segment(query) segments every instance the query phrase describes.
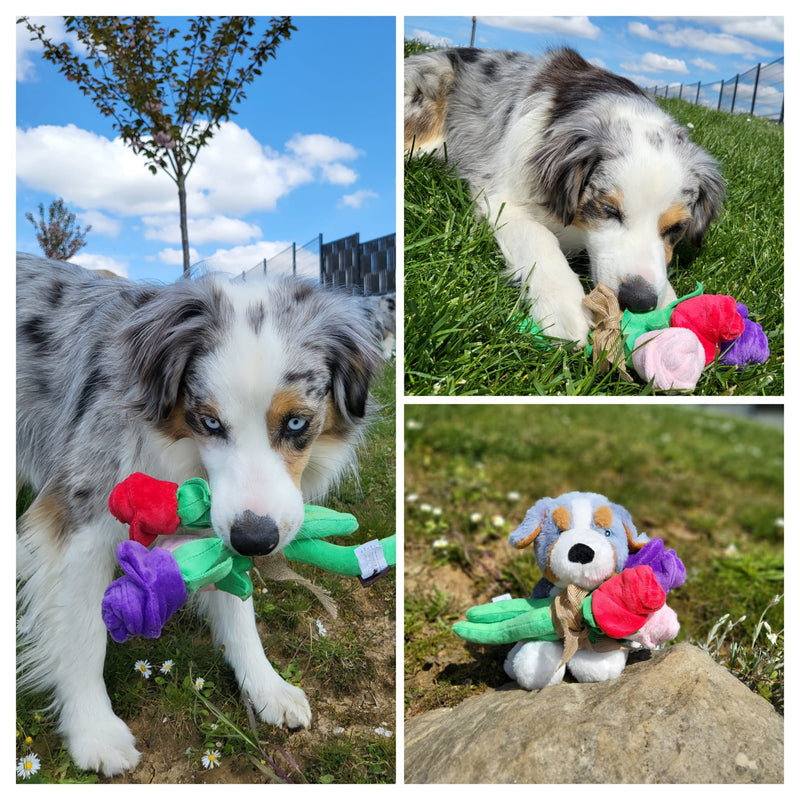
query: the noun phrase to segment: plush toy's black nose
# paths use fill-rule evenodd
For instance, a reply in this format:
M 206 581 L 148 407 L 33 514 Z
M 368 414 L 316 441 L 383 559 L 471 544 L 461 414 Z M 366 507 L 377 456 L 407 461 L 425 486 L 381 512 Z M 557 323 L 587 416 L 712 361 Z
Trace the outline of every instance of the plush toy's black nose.
M 239 554 L 247 556 L 256 555 L 266 555 L 276 548 L 279 542 L 279 533 L 277 523 L 270 516 L 260 516 L 248 510 L 235 519 L 230 530 L 231 545 Z
M 577 543 L 570 548 L 568 552 L 568 559 L 570 562 L 584 564 L 590 563 L 594 557 L 594 552 L 592 548 L 585 544 L 581 543 Z
M 658 297 L 654 287 L 640 275 L 626 277 L 620 285 L 617 293 L 619 304 L 622 309 L 628 309 L 632 312 L 637 313 L 646 312 L 655 309 L 658 302 Z

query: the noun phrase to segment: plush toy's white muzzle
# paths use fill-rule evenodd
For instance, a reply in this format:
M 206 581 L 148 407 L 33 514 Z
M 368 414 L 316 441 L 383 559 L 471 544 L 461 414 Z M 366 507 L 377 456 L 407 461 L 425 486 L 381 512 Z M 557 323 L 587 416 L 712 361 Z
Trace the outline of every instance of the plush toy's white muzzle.
M 590 528 L 588 529 L 572 529 L 561 534 L 550 550 L 549 559 L 550 571 L 559 578 L 557 584 L 562 587 L 572 582 L 586 589 L 593 589 L 614 574 L 616 561 L 615 549 L 604 535 Z

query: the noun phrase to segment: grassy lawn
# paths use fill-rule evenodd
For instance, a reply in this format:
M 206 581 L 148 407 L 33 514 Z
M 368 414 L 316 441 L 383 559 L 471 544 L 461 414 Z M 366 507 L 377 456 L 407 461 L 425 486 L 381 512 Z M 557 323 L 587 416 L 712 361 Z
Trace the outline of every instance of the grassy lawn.
M 254 574 L 256 612 L 265 650 L 276 669 L 307 692 L 314 716 L 310 730 L 289 732 L 249 720 L 233 675 L 210 640 L 207 627 L 186 610 L 178 611 L 158 640 L 135 639 L 120 645 L 109 641 L 105 677 L 115 712 L 132 727 L 143 758 L 134 772 L 109 781 L 77 770 L 58 739 L 52 718 L 38 711 L 47 700 L 43 697 L 17 697 L 17 759 L 33 750 L 41 760 L 41 770 L 25 782 L 163 783 L 393 783 L 395 779 L 396 632 L 395 627 L 396 577 L 393 570 L 366 589 L 355 579 L 343 577 L 295 563 L 292 568 L 330 593 L 338 608 L 338 618 L 333 621 L 309 590 L 290 583 L 266 583 Z M 360 526 L 347 543 L 358 543 L 395 534 L 395 361 L 391 361 L 375 391 L 379 409 L 363 449 L 359 479 L 347 478 L 327 503 L 330 507 L 355 514 Z M 204 770 L 201 758 L 207 749 L 220 752 L 219 768 Z M 138 660 L 152 664 L 152 676 L 144 680 L 133 668 Z M 169 675 L 160 674 L 160 666 L 169 659 L 175 663 Z M 196 678 L 205 679 L 201 690 L 194 688 Z
M 514 597 L 527 597 L 540 575 L 530 551 L 512 551 L 506 539 L 537 499 L 574 490 L 595 491 L 628 508 L 639 530 L 661 539 L 685 561 L 687 582 L 668 596 L 682 626 L 678 639 L 708 643 L 711 653 L 781 710 L 783 702 L 783 601 L 770 605 L 783 591 L 783 429 L 689 405 L 639 404 L 549 404 L 405 405 L 405 700 L 407 716 L 455 703 L 508 681 L 501 665 L 509 648 L 468 644 L 452 634 L 451 623 L 464 618 L 466 609 L 508 592 Z M 727 622 L 711 632 L 725 613 L 735 625 L 721 641 Z M 769 629 L 757 624 L 763 612 Z
M 501 278 L 502 257 L 486 224 L 474 221 L 469 193 L 447 164 L 432 156 L 406 159 L 404 195 L 405 269 L 405 393 L 411 395 L 652 395 L 652 388 L 639 381 L 628 385 L 615 374 L 600 375 L 582 353 L 559 348 L 542 348 L 531 336 L 518 330 L 518 314 L 526 308 L 518 289 Z M 702 373 L 695 395 L 783 395 L 784 298 L 783 127 L 767 121 L 709 110 L 675 99 L 660 103 L 683 124 L 692 124 L 691 137 L 718 158 L 728 185 L 728 198 L 720 219 L 712 226 L 700 251 L 683 242 L 677 247 L 670 277 L 679 297 L 692 291 L 700 280 L 706 294 L 728 294 L 749 307 L 750 317 L 761 324 L 768 337 L 771 353 L 768 363 L 740 370 L 712 364 Z

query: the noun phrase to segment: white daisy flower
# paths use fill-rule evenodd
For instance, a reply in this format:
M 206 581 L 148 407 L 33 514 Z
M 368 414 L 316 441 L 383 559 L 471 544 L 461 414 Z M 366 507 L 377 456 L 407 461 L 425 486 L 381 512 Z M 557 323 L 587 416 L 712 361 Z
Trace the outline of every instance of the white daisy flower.
M 18 760 L 16 771 L 18 776 L 22 778 L 27 778 L 36 773 L 40 768 L 40 760 L 38 756 L 31 752 Z
M 152 667 L 147 660 L 139 660 L 135 662 L 134 669 L 142 677 L 146 679 L 150 677 L 152 673 Z

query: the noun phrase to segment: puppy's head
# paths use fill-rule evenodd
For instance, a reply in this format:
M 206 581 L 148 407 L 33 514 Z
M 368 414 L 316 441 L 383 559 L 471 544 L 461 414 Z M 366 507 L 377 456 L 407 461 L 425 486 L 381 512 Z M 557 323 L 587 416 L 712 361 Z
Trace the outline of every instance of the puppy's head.
M 643 97 L 595 97 L 594 102 L 550 123 L 544 145 L 530 162 L 543 189 L 542 202 L 556 221 L 566 227 L 562 240 L 567 249 L 588 252 L 593 282 L 608 285 L 618 296 L 621 306 L 639 313 L 663 306 L 668 298 L 667 268 L 676 244 L 684 237 L 698 247 L 710 223 L 719 213 L 726 189 L 716 161 L 704 150 L 689 140 L 684 128 Z
M 630 515 L 622 506 L 609 502 L 606 497 L 594 493 L 572 492 L 556 498 L 542 498 L 530 509 L 522 523 L 510 535 L 510 543 L 519 550 L 533 544 L 537 563 L 547 581 L 560 588 L 572 583 L 591 590 L 622 569 L 629 554 L 641 548 L 647 541 L 646 535 L 637 533 Z
M 131 390 L 132 411 L 171 441 L 189 440 L 205 471 L 212 492 L 212 526 L 226 544 L 244 555 L 268 554 L 291 541 L 303 520 L 303 503 L 323 495 L 351 460 L 368 412 L 370 382 L 381 365 L 371 321 L 354 300 L 305 283 L 281 278 L 236 284 L 217 279 L 169 285 L 135 313 L 124 334 L 135 377 Z

